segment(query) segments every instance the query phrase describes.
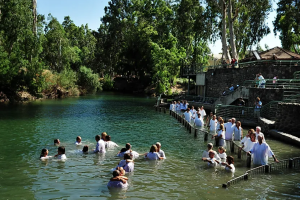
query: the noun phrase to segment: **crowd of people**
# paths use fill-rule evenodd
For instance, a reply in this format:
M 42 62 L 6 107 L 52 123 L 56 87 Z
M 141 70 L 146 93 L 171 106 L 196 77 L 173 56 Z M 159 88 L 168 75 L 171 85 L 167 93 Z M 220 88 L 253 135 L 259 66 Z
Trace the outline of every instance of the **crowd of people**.
M 170 106 L 170 110 L 183 113 L 182 116 L 190 123 L 191 123 L 196 127 L 203 129 L 207 127 L 213 139 L 218 139 L 219 154 L 212 150 L 213 145 L 210 142 L 208 145 L 208 151 L 204 151 L 202 160 L 208 162 L 208 165 L 214 167 L 218 165 L 222 165 L 226 166 L 225 169 L 234 172 L 235 170 L 234 165 L 234 158 L 230 156 L 224 156 L 226 151 L 226 141 L 233 141 L 240 142 L 241 148 L 246 152 L 251 155 L 254 165 L 264 165 L 268 164 L 268 158 L 272 156 L 275 162 L 279 162 L 270 147 L 266 142 L 264 135 L 261 131 L 261 127 L 257 126 L 256 130 L 250 129 L 246 135 L 247 136 L 243 136 L 243 131 L 241 122 L 236 120 L 235 118 L 230 118 L 226 124 L 221 116 L 217 116 L 210 112 L 210 114 L 206 119 L 206 123 L 204 123 L 204 117 L 207 115 L 203 107 L 196 109 L 192 105 L 190 109 L 186 100 L 179 102 L 174 101 Z M 182 109 L 176 109 L 181 107 L 185 104 L 186 110 Z M 226 163 L 224 161 L 226 157 Z
M 134 172 L 134 160 L 141 156 L 149 160 L 159 160 L 166 159 L 165 153 L 161 148 L 161 143 L 157 142 L 157 143 L 151 146 L 149 152 L 141 154 L 137 152 L 132 150 L 130 143 L 127 143 L 124 148 L 120 149 L 116 156 L 122 159 L 112 171 L 113 176 L 109 181 L 107 185 L 109 189 L 117 188 L 122 189 L 126 189 L 128 186 L 128 177 L 125 176 L 126 173 Z M 111 141 L 111 137 L 104 132 L 100 135 L 96 135 L 95 138 L 96 144 L 96 148 L 90 151 L 89 150 L 89 146 L 82 144 L 82 138 L 79 136 L 76 137 L 75 145 L 78 146 L 80 145 L 84 147 L 81 152 L 84 154 L 93 153 L 98 153 L 102 154 L 106 153 L 106 149 L 114 148 L 119 147 L 115 142 Z M 42 149 L 40 156 L 41 161 L 45 161 L 54 158 L 54 159 L 64 161 L 67 159 L 65 152 L 66 152 L 65 147 L 59 145 L 61 144 L 59 139 L 54 139 L 54 145 L 58 147 L 57 154 L 53 156 L 48 156 L 49 152 L 48 149 Z

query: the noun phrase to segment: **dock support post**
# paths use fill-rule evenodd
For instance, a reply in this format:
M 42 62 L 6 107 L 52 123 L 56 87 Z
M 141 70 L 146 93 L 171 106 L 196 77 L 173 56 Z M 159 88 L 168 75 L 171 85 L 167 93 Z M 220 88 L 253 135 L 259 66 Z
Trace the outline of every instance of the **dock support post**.
M 208 139 L 208 134 L 209 133 L 205 132 L 204 139 L 204 141 L 207 141 Z
M 247 153 L 247 159 L 246 164 L 249 169 L 251 166 L 251 154 Z
M 241 159 L 241 148 L 239 148 L 238 151 L 238 159 Z
M 194 132 L 194 136 L 196 139 L 198 131 L 198 130 L 199 129 L 195 128 Z
M 289 167 L 290 169 L 293 168 L 293 159 L 291 157 L 289 160 Z
M 232 140 L 230 142 L 230 147 L 231 153 L 234 153 L 234 144 Z

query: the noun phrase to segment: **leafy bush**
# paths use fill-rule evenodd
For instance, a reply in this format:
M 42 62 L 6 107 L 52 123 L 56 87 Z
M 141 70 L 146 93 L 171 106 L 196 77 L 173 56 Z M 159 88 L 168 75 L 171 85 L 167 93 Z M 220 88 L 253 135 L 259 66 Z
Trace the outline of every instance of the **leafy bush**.
M 106 76 L 105 74 L 103 81 L 102 79 L 103 86 L 102 84 L 103 90 L 109 91 L 113 89 L 114 87 L 114 82 L 111 77 L 110 75 L 109 77 L 108 73 Z
M 82 88 L 88 92 L 93 92 L 91 93 L 98 91 L 96 90 L 100 88 L 100 86 L 99 78 L 98 74 L 94 74 L 92 70 L 91 69 L 84 66 L 81 66 L 78 73 L 78 80 L 77 82 Z
M 74 71 L 66 69 L 61 72 L 57 74 L 57 85 L 63 88 L 69 90 L 67 89 L 73 88 L 75 87 L 77 79 L 76 73 Z

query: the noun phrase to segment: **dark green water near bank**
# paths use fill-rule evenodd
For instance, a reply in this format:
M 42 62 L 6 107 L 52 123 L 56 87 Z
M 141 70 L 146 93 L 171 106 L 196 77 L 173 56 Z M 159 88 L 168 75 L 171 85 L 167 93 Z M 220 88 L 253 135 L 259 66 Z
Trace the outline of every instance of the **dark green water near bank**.
M 284 171 L 269 175 L 263 175 L 224 190 L 220 186 L 230 179 L 231 175 L 220 169 L 210 169 L 201 161 L 202 151 L 207 147 L 201 135 L 196 139 L 187 132 L 185 128 L 169 115 L 157 112 L 153 108 L 155 100 L 144 97 L 137 97 L 108 93 L 99 95 L 59 100 L 47 100 L 39 102 L 34 102 L 23 105 L 5 106 L 0 106 L 0 199 L 115 199 L 119 198 L 138 199 L 275 199 L 300 199 L 300 170 Z M 152 144 L 158 141 L 162 143 L 162 149 L 166 152 L 167 159 L 159 162 L 150 162 L 140 158 L 135 161 L 135 171 L 129 177 L 130 188 L 125 192 L 117 194 L 109 192 L 106 185 L 111 176 L 110 169 L 116 166 L 120 159 L 115 156 L 119 149 L 110 150 L 103 156 L 95 154 L 82 155 L 78 152 L 83 146 L 77 147 L 73 144 L 77 135 L 81 136 L 84 144 L 91 148 L 95 147 L 94 136 L 104 131 L 112 136 L 112 140 L 121 146 L 130 141 L 134 150 L 143 153 L 147 152 Z M 56 154 L 56 147 L 52 145 L 54 138 L 59 138 L 66 149 L 67 161 L 63 163 L 52 160 L 42 162 L 38 159 L 41 148 L 48 148 L 50 156 Z M 300 156 L 300 149 L 274 140 L 270 138 L 266 138 L 268 143 L 279 159 Z M 246 170 L 244 161 L 236 160 L 236 176 L 243 174 Z

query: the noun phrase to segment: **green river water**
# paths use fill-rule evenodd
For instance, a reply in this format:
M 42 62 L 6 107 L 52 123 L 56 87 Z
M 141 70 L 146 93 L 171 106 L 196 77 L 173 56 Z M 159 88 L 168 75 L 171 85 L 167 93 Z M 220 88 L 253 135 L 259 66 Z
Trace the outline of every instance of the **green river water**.
M 266 175 L 262 175 L 233 186 L 228 189 L 223 189 L 221 185 L 231 179 L 231 175 L 220 169 L 209 168 L 201 160 L 202 153 L 206 146 L 202 135 L 195 139 L 184 127 L 168 114 L 156 112 L 153 107 L 155 99 L 144 97 L 136 97 L 111 93 L 103 93 L 98 95 L 58 100 L 50 100 L 38 101 L 21 105 L 8 105 L 0 107 L 0 199 L 159 199 L 300 199 L 300 170 L 283 171 Z M 131 142 L 133 150 L 141 153 L 148 152 L 151 145 L 158 141 L 161 143 L 167 157 L 165 161 L 151 162 L 147 161 L 142 158 L 135 160 L 135 171 L 129 175 L 129 188 L 126 192 L 116 193 L 110 192 L 106 186 L 111 176 L 110 169 L 114 168 L 121 159 L 114 156 L 127 142 Z M 103 131 L 107 132 L 120 147 L 109 151 L 104 156 L 96 154 L 83 155 L 78 152 L 83 146 L 77 147 L 74 144 L 76 136 L 81 135 L 84 145 L 89 145 L 90 149 L 94 148 L 96 143 L 93 137 Z M 266 140 L 279 160 L 300 155 L 300 149 L 272 139 L 267 137 Z M 39 155 L 42 148 L 49 148 L 49 155 L 55 155 L 57 150 L 53 143 L 54 138 L 59 138 L 66 149 L 67 162 L 59 162 L 52 160 L 45 162 L 39 161 Z M 244 160 L 238 160 L 234 154 L 236 170 L 235 176 L 239 176 L 247 170 Z

